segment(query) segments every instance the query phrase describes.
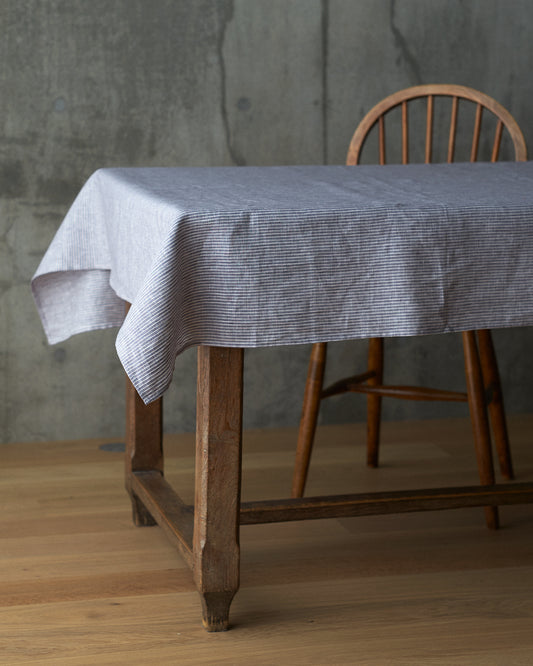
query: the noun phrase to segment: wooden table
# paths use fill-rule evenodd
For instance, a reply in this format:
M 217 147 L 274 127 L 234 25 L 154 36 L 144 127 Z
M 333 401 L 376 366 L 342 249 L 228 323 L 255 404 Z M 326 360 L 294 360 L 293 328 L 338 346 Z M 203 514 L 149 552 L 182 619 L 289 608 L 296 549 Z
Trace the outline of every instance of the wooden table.
M 127 421 L 126 486 L 132 499 L 134 522 L 140 526 L 157 524 L 163 528 L 191 568 L 202 602 L 203 623 L 208 632 L 228 629 L 230 604 L 239 586 L 239 525 L 310 519 L 371 515 L 480 506 L 496 506 L 533 502 L 533 483 L 519 483 L 423 490 L 401 491 L 240 503 L 242 439 L 243 365 L 243 349 L 199 346 L 198 353 L 195 507 L 185 504 L 174 489 L 165 481 L 163 473 L 162 424 L 162 398 L 146 406 L 128 380 L 127 389 Z
M 403 335 L 533 324 L 533 163 L 494 165 L 427 165 L 408 167 L 340 167 L 209 169 L 114 169 L 98 171 L 83 188 L 34 277 L 33 290 L 50 343 L 81 331 L 122 324 L 124 301 L 133 304 L 117 340 L 118 355 L 137 389 L 128 380 L 126 478 L 136 525 L 160 524 L 189 564 L 202 601 L 204 626 L 210 631 L 226 630 L 231 602 L 239 586 L 239 527 L 248 524 L 533 502 L 533 483 L 378 493 L 240 503 L 244 348 L 373 336 Z M 198 346 L 195 506 L 186 505 L 164 479 L 162 439 L 162 395 L 169 383 L 176 354 L 189 345 Z M 344 273 L 337 278 L 335 268 L 341 260 L 351 275 L 348 290 Z M 436 302 L 432 290 L 446 296 L 444 308 Z M 264 303 L 277 303 L 270 319 Z M 366 281 L 366 261 L 372 268 L 372 282 Z M 390 252 L 384 251 L 382 237 L 387 236 Z M 64 299 L 65 288 L 77 298 Z M 367 313 L 372 313 L 371 331 L 367 326 Z

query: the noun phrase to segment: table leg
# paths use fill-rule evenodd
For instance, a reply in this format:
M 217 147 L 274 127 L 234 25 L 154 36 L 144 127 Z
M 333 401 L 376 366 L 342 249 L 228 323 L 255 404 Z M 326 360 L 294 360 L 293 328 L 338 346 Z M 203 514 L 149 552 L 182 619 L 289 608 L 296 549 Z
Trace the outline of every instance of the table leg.
M 488 517 L 498 519 L 492 509 L 500 505 L 533 503 L 533 483 L 494 485 L 489 457 L 484 461 L 482 486 L 306 498 L 240 503 L 242 428 L 242 395 L 243 349 L 200 347 L 198 351 L 198 382 L 195 501 L 194 508 L 185 503 L 163 477 L 162 427 L 162 401 L 145 406 L 128 379 L 127 386 L 127 419 L 126 486 L 132 498 L 135 522 L 139 525 L 159 524 L 179 550 L 190 567 L 201 598 L 204 626 L 209 631 L 227 630 L 230 605 L 239 586 L 239 525 L 310 519 L 375 515 L 476 506 L 488 506 Z M 469 343 L 472 353 L 475 362 L 475 345 Z
M 198 350 L 198 375 L 195 500 L 193 551 L 193 576 L 202 600 L 203 624 L 208 631 L 227 630 L 230 604 L 239 586 L 239 568 L 240 564 L 239 531 L 242 431 L 242 393 L 243 349 L 200 346 Z
M 126 376 L 126 444 L 125 467 L 125 485 L 132 501 L 133 521 L 138 526 L 155 525 L 155 520 L 132 489 L 132 478 L 135 472 L 143 472 L 154 471 L 163 475 L 162 416 L 162 398 L 148 405 L 145 405 L 130 380 Z

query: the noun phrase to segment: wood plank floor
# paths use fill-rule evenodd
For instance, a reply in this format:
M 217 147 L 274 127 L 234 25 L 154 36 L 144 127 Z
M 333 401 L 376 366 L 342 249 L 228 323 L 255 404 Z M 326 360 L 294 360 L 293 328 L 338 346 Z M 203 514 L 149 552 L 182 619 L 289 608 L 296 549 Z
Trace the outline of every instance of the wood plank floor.
M 242 586 L 232 606 L 232 630 L 223 634 L 208 634 L 201 628 L 199 601 L 188 570 L 158 528 L 134 528 L 131 523 L 129 501 L 123 489 L 122 453 L 101 448 L 111 440 L 0 445 L 0 664 L 88 665 L 125 664 L 302 664 L 523 666 L 533 664 L 533 505 L 501 508 L 502 530 L 489 532 L 481 509 L 242 527 Z M 322 427 L 318 435 L 308 491 L 313 494 L 454 485 L 476 482 L 476 468 L 467 420 L 385 424 L 381 469 L 369 470 L 364 467 L 363 426 Z M 249 431 L 245 436 L 243 499 L 277 498 L 288 495 L 295 438 L 295 430 Z M 166 438 L 167 478 L 189 502 L 193 495 L 193 440 L 190 434 Z M 521 480 L 533 480 L 533 418 L 533 414 L 509 419 L 517 477 Z

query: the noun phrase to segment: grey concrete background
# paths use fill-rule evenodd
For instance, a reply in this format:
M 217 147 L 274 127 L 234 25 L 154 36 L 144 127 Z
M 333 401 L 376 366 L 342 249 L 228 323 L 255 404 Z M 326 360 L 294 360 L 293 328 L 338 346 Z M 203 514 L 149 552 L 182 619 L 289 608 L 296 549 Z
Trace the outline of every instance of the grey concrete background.
M 2 0 L 0 7 L 0 387 L 0 440 L 5 442 L 123 435 L 123 377 L 114 349 L 115 330 L 83 334 L 55 347 L 47 347 L 29 290 L 30 277 L 78 190 L 96 168 L 116 165 L 246 165 L 343 163 L 351 133 L 365 112 L 385 95 L 408 85 L 432 82 L 458 83 L 482 89 L 508 107 L 521 125 L 533 155 L 533 34 L 533 2 L 527 0 L 147 0 Z M 298 421 L 309 347 L 252 350 L 247 352 L 245 422 L 248 427 L 295 425 Z M 389 343 L 391 376 L 400 363 L 409 380 L 462 387 L 461 339 L 453 337 L 395 340 Z M 533 410 L 533 360 L 530 329 L 497 331 L 496 339 L 509 412 Z M 177 360 L 175 380 L 166 400 L 166 428 L 172 432 L 194 428 L 195 354 L 191 350 Z M 320 415 L 324 423 L 364 419 L 364 399 L 347 396 L 329 401 Z M 463 408 L 388 401 L 386 418 L 430 417 L 465 412 Z M 332 345 L 330 372 L 364 366 L 365 343 L 357 342 Z

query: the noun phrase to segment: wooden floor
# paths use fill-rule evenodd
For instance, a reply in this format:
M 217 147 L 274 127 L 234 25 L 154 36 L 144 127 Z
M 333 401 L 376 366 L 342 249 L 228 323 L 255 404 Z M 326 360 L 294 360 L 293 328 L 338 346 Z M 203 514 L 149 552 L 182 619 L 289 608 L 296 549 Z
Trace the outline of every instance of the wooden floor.
M 90 665 L 237 664 L 306 664 L 512 666 L 533 664 L 533 505 L 501 508 L 502 529 L 492 533 L 485 528 L 482 509 L 242 527 L 242 586 L 232 606 L 232 630 L 222 634 L 208 634 L 201 628 L 199 601 L 188 570 L 158 527 L 134 528 L 131 523 L 129 501 L 123 489 L 121 452 L 101 448 L 111 440 L 0 445 L 0 664 Z M 362 426 L 322 427 L 317 440 L 308 494 L 469 484 L 477 479 L 468 422 L 456 421 L 386 424 L 381 469 L 365 469 Z M 244 499 L 275 498 L 288 495 L 295 436 L 295 430 L 246 432 L 243 490 Z M 166 438 L 167 477 L 185 498 L 192 501 L 193 438 L 187 435 Z M 518 479 L 533 480 L 533 416 L 509 420 Z

